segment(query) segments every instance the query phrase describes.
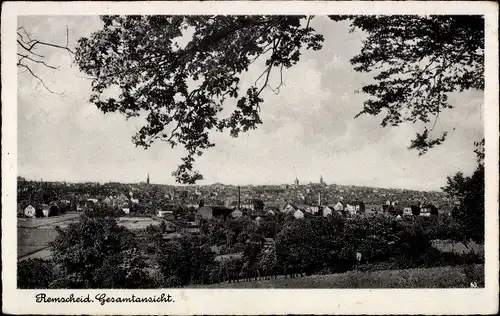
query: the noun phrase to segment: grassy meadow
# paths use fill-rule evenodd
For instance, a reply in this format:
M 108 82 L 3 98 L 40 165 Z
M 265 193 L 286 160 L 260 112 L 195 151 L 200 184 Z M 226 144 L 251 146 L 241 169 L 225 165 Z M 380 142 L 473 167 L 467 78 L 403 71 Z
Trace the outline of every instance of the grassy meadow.
M 429 268 L 424 268 L 400 270 L 389 270 L 369 272 L 351 271 L 345 273 L 325 275 L 317 275 L 294 278 L 285 278 L 281 276 L 277 279 L 239 282 L 235 283 L 223 283 L 204 286 L 202 288 L 348 288 L 357 289 L 366 288 L 466 288 L 470 287 L 471 282 L 477 282 L 479 287 L 484 286 L 484 265 L 472 265 L 468 266 L 453 266 Z

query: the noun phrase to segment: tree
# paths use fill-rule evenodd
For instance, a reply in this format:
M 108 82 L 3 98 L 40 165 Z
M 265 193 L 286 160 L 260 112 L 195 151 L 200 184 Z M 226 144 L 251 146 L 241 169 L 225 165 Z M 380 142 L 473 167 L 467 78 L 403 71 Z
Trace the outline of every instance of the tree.
M 209 282 L 212 271 L 216 268 L 214 261 L 215 255 L 210 249 L 207 243 L 200 239 L 186 235 L 177 240 L 166 242 L 160 242 L 160 246 L 156 258 L 157 261 L 164 277 L 164 286 L 183 286 L 195 283 L 201 283 L 205 284 Z
M 56 71 L 59 67 L 47 63 L 45 58 L 38 50 L 39 47 L 48 47 L 67 51 L 70 56 L 73 56 L 73 50 L 68 47 L 68 28 L 66 31 L 66 42 L 65 46 L 33 38 L 31 34 L 27 32 L 23 26 L 17 27 L 17 67 L 25 72 L 27 72 L 38 81 L 37 87 L 41 84 L 48 92 L 55 93 L 45 83 L 42 78 L 33 71 L 32 66 L 38 64 L 42 65 L 45 67 Z
M 464 177 L 463 173 L 459 172 L 452 177 L 447 176 L 447 185 L 441 189 L 451 197 L 457 199 L 459 203 L 459 207 L 457 211 L 454 215 L 459 223 L 462 226 L 465 246 L 470 239 L 480 243 L 484 242 L 484 215 L 485 211 L 484 204 L 484 189 L 485 185 L 484 170 L 484 140 L 475 143 L 476 148 L 475 152 L 477 156 L 478 165 L 476 169 L 470 177 Z
M 265 205 L 264 201 L 263 201 L 260 199 L 254 199 L 253 201 L 254 209 L 256 210 L 258 210 L 262 211 L 264 209 Z
M 404 122 L 416 123 L 418 121 L 425 123 L 432 122 L 432 127 L 427 127 L 412 140 L 409 148 L 418 150 L 421 155 L 425 153 L 431 148 L 442 143 L 447 136 L 447 132 L 432 139 L 431 134 L 442 111 L 454 107 L 448 103 L 448 92 L 472 89 L 484 90 L 484 19 L 480 16 L 357 16 L 352 18 L 352 26 L 367 32 L 368 36 L 360 53 L 351 60 L 357 72 L 376 72 L 375 83 L 363 87 L 363 92 L 370 95 L 370 99 L 365 101 L 363 109 L 359 114 L 379 115 L 383 110 L 385 115 L 382 121 L 382 126 L 391 125 L 396 126 Z M 336 20 L 346 17 L 331 17 Z M 434 116 L 434 121 L 430 117 Z
M 261 94 L 266 87 L 278 92 L 281 84 L 274 88 L 268 86 L 273 69 L 277 69 L 282 83 L 282 70 L 293 66 L 298 62 L 303 51 L 309 49 L 318 50 L 322 48 L 323 36 L 310 26 L 311 16 L 102 16 L 103 27 L 87 38 L 79 39 L 76 51 L 76 61 L 82 71 L 93 78 L 91 101 L 104 113 L 117 112 L 131 118 L 147 112 L 146 123 L 133 138 L 135 145 L 147 148 L 155 141 L 163 141 L 173 147 L 182 144 L 188 152 L 173 175 L 179 183 L 193 183 L 203 176 L 193 169 L 195 158 L 214 145 L 209 136 L 214 129 L 220 131 L 229 129 L 231 135 L 235 137 L 261 124 L 260 108 L 264 101 Z M 434 122 L 412 140 L 409 148 L 418 150 L 422 154 L 445 140 L 446 132 L 436 138 L 431 135 L 440 113 L 454 106 L 447 102 L 447 92 L 484 88 L 484 23 L 481 16 L 330 16 L 333 21 L 350 19 L 352 27 L 367 32 L 368 37 L 360 54 L 351 61 L 357 72 L 377 72 L 375 76 L 376 83 L 364 86 L 362 91 L 370 95 L 360 114 L 376 115 L 385 112 L 382 126 L 431 121 L 430 116 L 434 116 Z M 266 67 L 255 83 L 247 87 L 240 86 L 240 77 L 257 59 L 264 59 Z M 219 117 L 223 107 L 233 103 L 234 109 L 228 117 Z M 105 93 L 113 86 L 122 92 L 116 97 Z M 181 39 L 189 40 L 184 46 Z
M 55 278 L 56 273 L 55 271 L 55 267 L 51 261 L 44 260 L 40 259 L 30 259 L 18 262 L 17 269 L 17 284 L 18 288 L 23 289 L 48 289 Z
M 69 288 L 136 288 L 147 286 L 149 276 L 143 271 L 144 263 L 140 254 L 136 251 L 134 235 L 125 228 L 118 225 L 114 217 L 102 212 L 93 211 L 82 215 L 78 223 L 71 224 L 65 229 L 58 229 L 59 234 L 50 245 L 53 255 L 53 261 L 61 270 L 61 278 L 57 281 L 58 287 Z

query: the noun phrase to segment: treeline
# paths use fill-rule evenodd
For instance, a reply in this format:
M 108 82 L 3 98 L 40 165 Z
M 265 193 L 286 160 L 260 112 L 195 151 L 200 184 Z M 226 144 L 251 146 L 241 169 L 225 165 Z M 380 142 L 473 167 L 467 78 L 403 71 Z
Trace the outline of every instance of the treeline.
M 145 230 L 135 233 L 117 225 L 115 216 L 106 212 L 94 211 L 83 214 L 79 222 L 59 231 L 59 235 L 51 245 L 53 257 L 50 261 L 32 260 L 19 262 L 18 273 L 18 288 L 145 288 L 178 287 L 200 284 L 220 283 L 225 281 L 234 282 L 244 279 L 268 278 L 284 275 L 291 277 L 303 275 L 343 272 L 354 269 L 368 270 L 425 267 L 483 262 L 483 257 L 473 254 L 461 255 L 441 252 L 432 247 L 431 240 L 435 239 L 468 240 L 461 225 L 454 218 L 442 216 L 437 219 L 427 218 L 411 218 L 399 220 L 382 216 L 368 218 L 360 217 L 348 219 L 338 216 L 330 216 L 325 219 L 312 217 L 300 220 L 289 217 L 274 218 L 270 216 L 258 224 L 246 217 L 226 222 L 215 220 L 202 222 L 201 235 L 195 236 L 186 233 L 179 238 L 169 240 L 163 239 L 167 225 L 151 226 Z M 227 252 L 241 250 L 240 255 L 230 256 L 223 260 L 218 259 L 214 246 L 226 248 Z M 273 238 L 274 244 L 266 243 L 266 237 Z

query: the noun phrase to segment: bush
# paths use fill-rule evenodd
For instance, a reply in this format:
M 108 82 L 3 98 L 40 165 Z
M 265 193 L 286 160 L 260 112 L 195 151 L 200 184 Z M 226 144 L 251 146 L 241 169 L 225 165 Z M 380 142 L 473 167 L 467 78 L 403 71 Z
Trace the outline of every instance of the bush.
M 21 289 L 48 289 L 50 284 L 54 281 L 55 276 L 54 265 L 51 261 L 39 259 L 30 259 L 23 261 L 19 261 L 17 267 L 17 287 Z

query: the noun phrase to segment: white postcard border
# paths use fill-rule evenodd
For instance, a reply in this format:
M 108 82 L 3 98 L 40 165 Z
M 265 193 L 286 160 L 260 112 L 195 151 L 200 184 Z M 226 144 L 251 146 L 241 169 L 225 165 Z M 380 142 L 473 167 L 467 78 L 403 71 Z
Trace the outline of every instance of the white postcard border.
M 499 121 L 498 94 L 498 5 L 492 2 L 438 2 L 399 2 L 381 1 L 375 2 L 349 1 L 343 2 L 311 1 L 195 2 L 127 2 L 68 2 L 4 3 L 2 13 L 2 214 L 3 312 L 15 314 L 230 314 L 454 314 L 468 314 L 495 313 L 498 307 L 498 185 L 499 181 L 498 166 L 499 157 L 498 134 Z M 241 290 L 209 289 L 111 290 L 47 290 L 16 290 L 16 263 L 17 259 L 16 212 L 12 211 L 16 205 L 17 149 L 16 67 L 14 61 L 16 57 L 15 32 L 18 15 L 53 15 L 64 14 L 79 15 L 108 14 L 318 14 L 484 14 L 486 22 L 485 94 L 486 186 L 485 273 L 486 287 L 482 289 L 427 289 L 353 290 L 337 289 Z M 157 296 L 163 293 L 173 295 L 174 303 L 142 303 L 100 304 L 55 303 L 39 304 L 35 302 L 35 295 L 42 292 L 55 296 L 68 296 L 71 292 L 76 296 L 94 296 L 98 293 L 105 293 L 109 296 Z

